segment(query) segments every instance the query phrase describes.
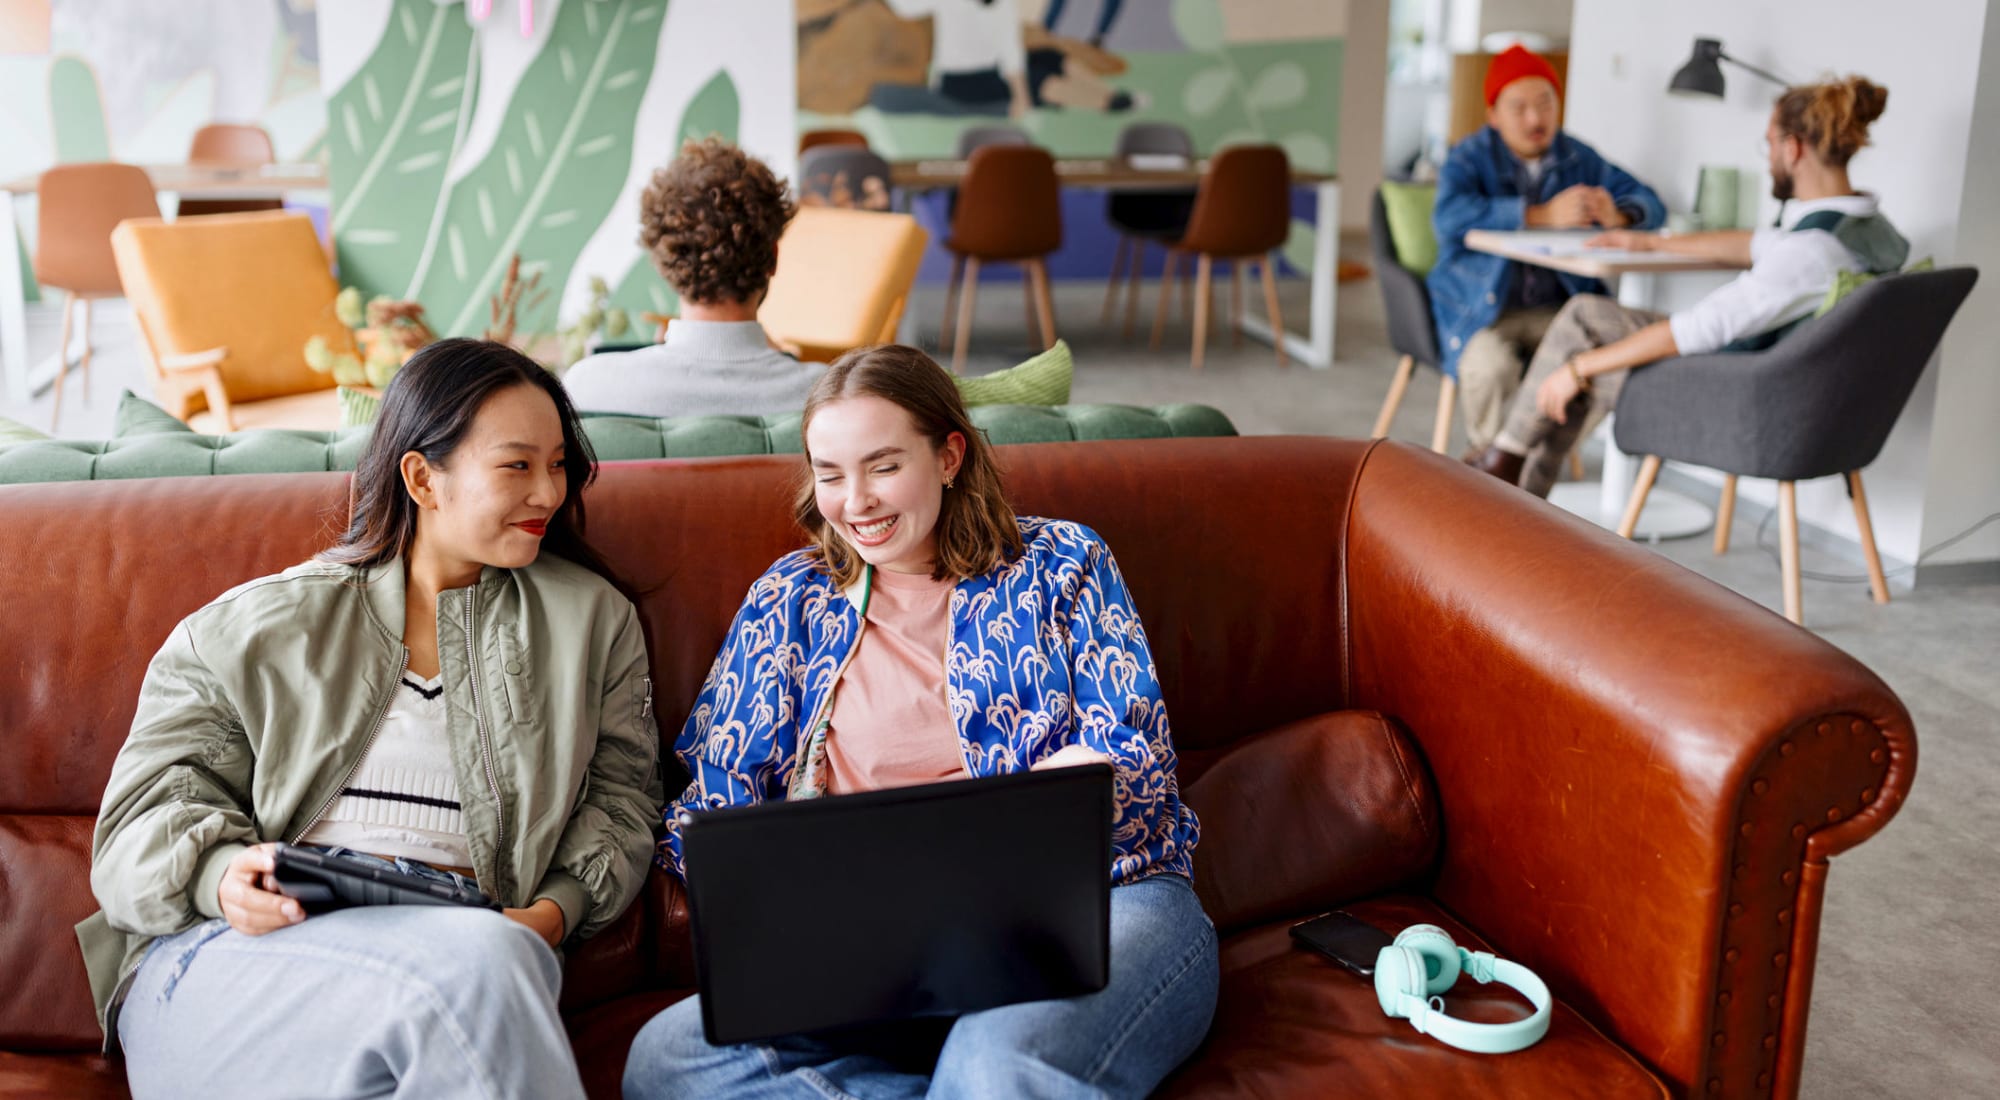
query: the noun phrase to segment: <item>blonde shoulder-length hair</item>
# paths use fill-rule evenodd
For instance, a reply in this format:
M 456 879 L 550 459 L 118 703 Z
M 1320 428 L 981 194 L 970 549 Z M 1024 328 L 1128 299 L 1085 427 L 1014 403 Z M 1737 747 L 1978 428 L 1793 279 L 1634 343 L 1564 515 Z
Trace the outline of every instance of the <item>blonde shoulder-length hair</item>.
M 940 450 L 954 431 L 965 439 L 965 455 L 951 487 L 943 492 L 935 533 L 937 560 L 933 580 L 957 580 L 985 574 L 1022 553 L 1024 544 L 1017 519 L 1003 496 L 1001 473 L 992 446 L 970 420 L 956 383 L 947 371 L 922 351 L 903 345 L 880 345 L 850 350 L 830 364 L 814 385 L 805 404 L 800 430 L 805 438 L 816 413 L 832 402 L 850 397 L 875 396 L 895 404 L 909 415 L 917 432 Z M 801 481 L 796 495 L 795 518 L 811 539 L 814 556 L 841 589 L 859 582 L 866 564 L 818 509 L 808 442 Z

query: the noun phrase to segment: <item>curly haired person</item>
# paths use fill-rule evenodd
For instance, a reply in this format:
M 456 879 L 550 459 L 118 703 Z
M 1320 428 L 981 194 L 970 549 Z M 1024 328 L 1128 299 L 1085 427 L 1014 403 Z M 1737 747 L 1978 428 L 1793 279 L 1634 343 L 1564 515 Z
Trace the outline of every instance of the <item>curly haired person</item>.
M 655 417 L 702 415 L 764 415 L 797 411 L 823 367 L 801 362 L 775 348 L 756 316 L 776 267 L 778 241 L 797 209 L 784 184 L 765 164 L 725 141 L 714 137 L 685 143 L 675 160 L 656 172 L 640 199 L 640 240 L 660 274 L 680 296 L 680 312 L 660 344 L 633 351 L 594 355 L 573 366 L 563 378 L 573 402 L 580 410 Z

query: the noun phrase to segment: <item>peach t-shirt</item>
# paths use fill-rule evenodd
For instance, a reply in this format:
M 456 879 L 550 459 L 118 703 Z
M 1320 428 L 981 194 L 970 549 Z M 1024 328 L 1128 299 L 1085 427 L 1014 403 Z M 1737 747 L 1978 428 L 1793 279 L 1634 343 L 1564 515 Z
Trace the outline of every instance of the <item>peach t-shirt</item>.
M 860 645 L 838 683 L 826 740 L 827 794 L 843 794 L 967 777 L 963 755 L 946 696 L 944 661 L 950 638 L 949 598 L 956 582 L 875 569 Z

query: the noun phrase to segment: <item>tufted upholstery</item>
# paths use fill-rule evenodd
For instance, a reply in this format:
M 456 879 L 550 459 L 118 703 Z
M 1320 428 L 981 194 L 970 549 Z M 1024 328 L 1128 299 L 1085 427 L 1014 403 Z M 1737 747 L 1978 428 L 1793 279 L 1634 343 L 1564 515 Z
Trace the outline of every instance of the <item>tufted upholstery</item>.
M 222 474 L 320 472 L 352 469 L 366 445 L 367 428 L 331 432 L 274 429 L 213 436 L 175 430 L 104 441 L 44 440 L 0 446 L 0 484 Z M 974 406 L 969 413 L 994 443 L 1034 443 L 1095 440 L 1236 435 L 1228 417 L 1208 406 L 1179 404 L 1144 407 L 1115 405 L 1023 406 Z M 799 453 L 799 416 L 643 418 L 585 415 L 585 430 L 600 461 Z

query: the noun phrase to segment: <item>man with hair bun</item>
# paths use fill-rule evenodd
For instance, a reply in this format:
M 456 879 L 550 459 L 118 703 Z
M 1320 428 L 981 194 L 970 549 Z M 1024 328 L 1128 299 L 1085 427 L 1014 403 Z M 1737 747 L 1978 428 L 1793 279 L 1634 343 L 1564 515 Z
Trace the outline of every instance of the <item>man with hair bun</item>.
M 563 377 L 573 403 L 581 410 L 653 417 L 700 415 L 769 415 L 797 411 L 822 368 L 778 351 L 756 318 L 776 269 L 778 241 L 797 209 L 785 186 L 764 163 L 718 137 L 686 142 L 673 162 L 656 172 L 640 200 L 641 242 L 661 275 L 680 297 L 680 311 L 661 344 L 635 351 L 594 355 L 576 364 Z
M 1750 268 L 1739 277 L 1671 317 L 1621 306 L 1606 296 L 1573 297 L 1549 328 L 1495 443 L 1471 461 L 1475 467 L 1546 497 L 1592 409 L 1611 407 L 1628 369 L 1674 356 L 1767 349 L 1810 318 L 1842 272 L 1891 273 L 1903 268 L 1909 244 L 1881 213 L 1876 196 L 1853 189 L 1846 165 L 1868 141 L 1869 126 L 1884 113 L 1888 91 L 1858 75 L 1785 90 L 1775 104 L 1765 135 L 1774 197 L 1787 203 L 1780 227 L 1673 235 L 1617 230 L 1598 235 L 1589 244 L 1623 250 L 1674 252 Z
M 1439 259 L 1427 278 L 1445 375 L 1456 379 L 1468 439 L 1475 451 L 1493 441 L 1531 356 L 1560 307 L 1574 295 L 1605 292 L 1601 282 L 1466 249 L 1463 241 L 1468 230 L 1653 228 L 1664 222 L 1664 207 L 1654 191 L 1560 128 L 1562 101 L 1558 74 L 1545 59 L 1517 45 L 1492 58 L 1484 85 L 1489 124 L 1455 146 L 1441 172 L 1433 215 Z

